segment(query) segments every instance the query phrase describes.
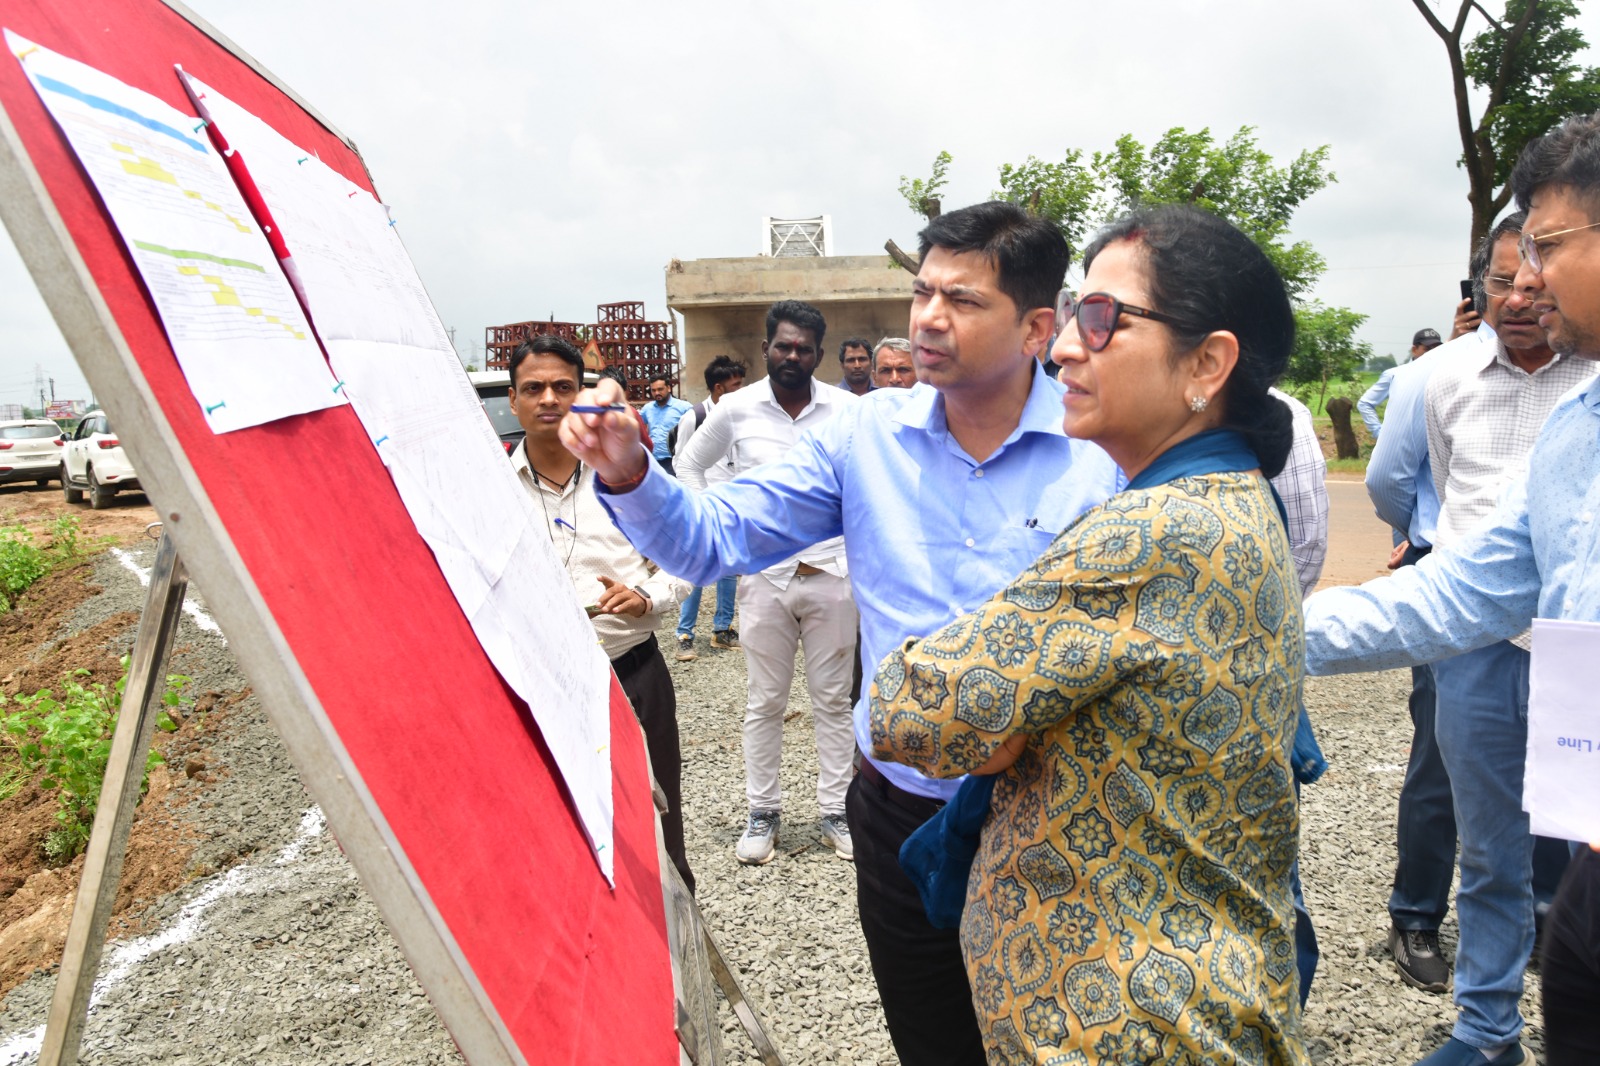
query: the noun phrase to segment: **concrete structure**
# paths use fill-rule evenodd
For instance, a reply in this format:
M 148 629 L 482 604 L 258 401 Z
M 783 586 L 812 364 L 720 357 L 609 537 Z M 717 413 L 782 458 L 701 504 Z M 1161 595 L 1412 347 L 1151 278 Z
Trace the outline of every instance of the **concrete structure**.
M 684 366 L 678 394 L 692 401 L 705 397 L 703 369 L 715 356 L 724 354 L 747 361 L 753 382 L 766 375 L 760 347 L 765 337 L 765 314 L 770 304 L 783 299 L 802 299 L 819 307 L 827 321 L 823 357 L 816 372 L 819 380 L 836 383 L 842 378 L 837 346 L 847 337 L 860 336 L 872 343 L 885 336 L 905 336 L 909 321 L 911 276 L 885 256 L 834 256 L 826 257 L 759 257 L 670 261 L 666 271 L 667 307 L 684 316 L 679 338 Z

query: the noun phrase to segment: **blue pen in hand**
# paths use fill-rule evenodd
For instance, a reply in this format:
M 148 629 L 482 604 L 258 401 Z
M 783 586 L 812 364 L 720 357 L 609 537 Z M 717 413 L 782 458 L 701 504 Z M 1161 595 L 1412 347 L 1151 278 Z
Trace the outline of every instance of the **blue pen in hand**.
M 590 405 L 574 404 L 569 409 L 572 413 L 587 414 L 603 414 L 616 411 L 617 412 L 629 410 L 629 405 L 625 403 L 616 403 L 608 405 Z

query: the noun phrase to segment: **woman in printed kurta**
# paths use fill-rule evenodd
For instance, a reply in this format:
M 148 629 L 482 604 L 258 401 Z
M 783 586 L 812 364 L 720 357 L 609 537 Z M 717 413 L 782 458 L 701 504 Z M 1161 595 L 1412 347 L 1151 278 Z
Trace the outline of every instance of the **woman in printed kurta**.
M 1101 285 L 1120 298 L 1111 314 L 1077 312 L 1054 352 L 1068 388 L 1066 430 L 1099 441 L 1134 479 L 1131 488 L 1082 516 L 1019 578 L 977 611 L 887 657 L 875 678 L 871 722 L 874 753 L 940 777 L 1000 770 L 969 882 L 960 935 L 978 1015 L 993 1063 L 1302 1063 L 1289 873 L 1296 856 L 1297 810 L 1288 759 L 1302 682 L 1303 634 L 1295 574 L 1279 507 L 1258 465 L 1275 474 L 1287 452 L 1288 414 L 1253 406 L 1282 366 L 1283 338 L 1255 341 L 1251 323 L 1218 322 L 1158 283 L 1168 248 L 1227 226 L 1166 209 L 1115 227 L 1091 249 L 1087 286 Z M 1172 466 L 1210 438 L 1251 441 L 1242 465 L 1199 473 Z M 1239 350 L 1209 370 L 1179 357 L 1225 329 Z M 1195 417 L 1164 408 L 1166 390 Z

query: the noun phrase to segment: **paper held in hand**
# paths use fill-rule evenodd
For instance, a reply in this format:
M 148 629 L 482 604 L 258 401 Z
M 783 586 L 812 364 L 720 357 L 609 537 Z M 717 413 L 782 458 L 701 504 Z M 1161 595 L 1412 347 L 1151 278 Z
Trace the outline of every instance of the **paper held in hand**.
M 1528 732 L 1523 807 L 1529 814 L 1533 834 L 1568 840 L 1600 843 L 1600 706 L 1596 702 L 1593 664 L 1600 660 L 1600 623 L 1536 619 L 1533 624 Z

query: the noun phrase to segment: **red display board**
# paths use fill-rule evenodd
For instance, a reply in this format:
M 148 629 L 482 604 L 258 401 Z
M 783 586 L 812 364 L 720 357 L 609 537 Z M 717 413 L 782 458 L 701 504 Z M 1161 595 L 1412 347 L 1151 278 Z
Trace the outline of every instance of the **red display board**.
M 209 431 L 182 376 L 151 301 L 93 189 L 13 57 L 0 59 L 0 103 L 136 365 L 129 377 L 148 386 L 145 397 L 107 393 L 119 385 L 78 353 L 91 383 L 110 409 L 157 506 L 287 740 L 299 766 L 459 1042 L 462 1013 L 446 1002 L 487 1002 L 488 1026 L 509 1036 L 509 1061 L 675 1063 L 674 1002 L 653 808 L 643 743 L 630 709 L 612 679 L 612 750 L 615 779 L 615 891 L 602 878 L 527 708 L 506 688 L 480 647 L 353 411 L 345 406 L 218 436 Z M 153 0 L 0 0 L 0 25 L 193 113 L 173 69 L 178 63 L 359 184 L 372 188 L 364 166 L 352 149 L 267 78 L 174 9 Z M 364 855 L 350 842 L 376 836 L 392 842 L 395 868 L 414 871 L 414 892 L 449 930 L 441 940 L 462 962 L 456 973 L 433 972 L 411 949 L 418 934 L 403 927 L 392 886 L 382 893 L 368 873 L 390 858 Z M 270 649 L 239 647 L 255 623 L 212 592 L 240 583 L 255 587 L 292 660 L 283 666 L 314 694 L 307 713 L 273 705 Z M 140 439 L 136 406 L 152 397 L 171 434 Z M 379 815 L 360 825 L 337 796 L 369 796 Z M 331 737 L 324 759 L 297 714 Z M 233 555 L 247 575 L 196 566 Z M 198 521 L 174 499 L 208 512 L 206 533 L 184 525 Z M 340 758 L 356 780 L 334 780 Z M 39 278 L 50 303 L 49 287 L 68 279 Z M 458 994 L 475 980 L 482 992 Z

